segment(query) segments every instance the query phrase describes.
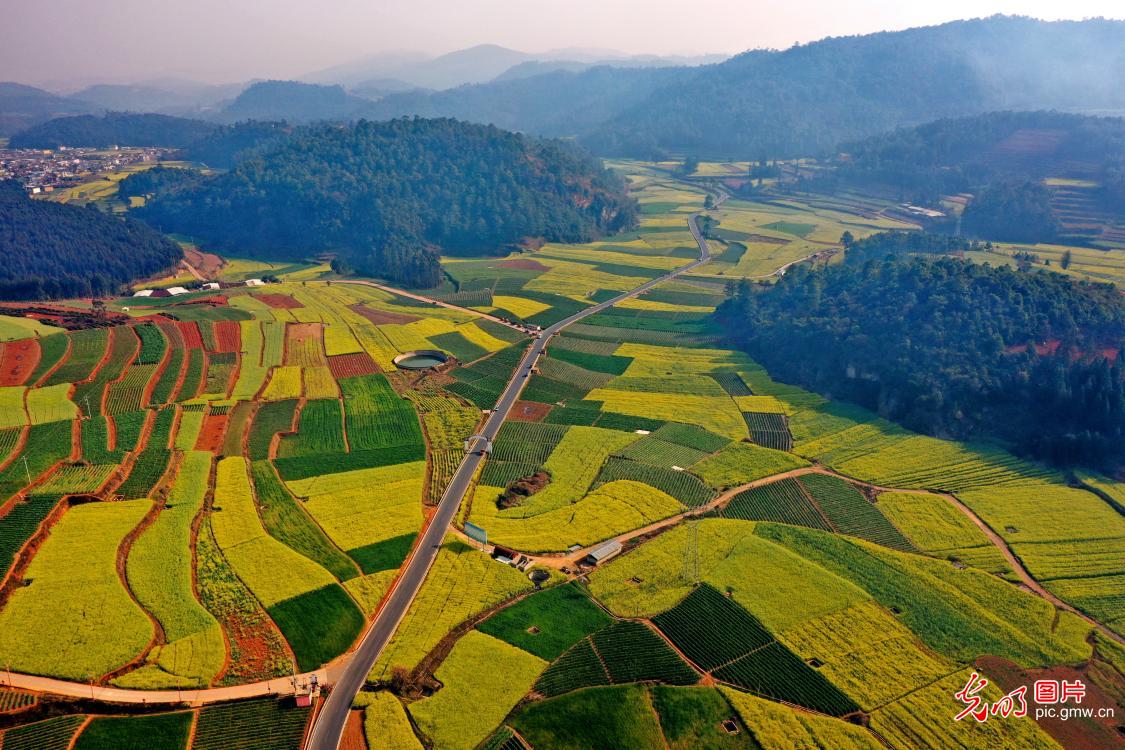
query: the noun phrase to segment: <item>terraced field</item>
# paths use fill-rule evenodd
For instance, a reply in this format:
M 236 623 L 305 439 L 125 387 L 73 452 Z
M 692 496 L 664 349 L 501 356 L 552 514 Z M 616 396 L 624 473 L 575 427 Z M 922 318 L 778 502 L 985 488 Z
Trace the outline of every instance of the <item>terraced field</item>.
M 999 448 L 917 435 L 858 407 L 841 405 L 777 381 L 746 355 L 723 347 L 708 317 L 734 278 L 764 276 L 812 252 L 834 251 L 844 229 L 857 237 L 904 224 L 879 214 L 883 204 L 844 195 L 728 201 L 711 213 L 720 221 L 713 262 L 553 336 L 520 398 L 518 420 L 505 423 L 429 573 L 355 702 L 370 748 L 737 747 L 1052 747 L 1050 728 L 1027 720 L 953 723 L 954 695 L 974 668 L 998 684 L 995 657 L 1026 669 L 1078 669 L 1101 698 L 1125 692 L 1118 636 L 1125 625 L 1121 484 L 1094 473 L 1063 474 Z M 464 453 L 462 442 L 495 404 L 529 344 L 523 332 L 474 315 L 364 285 L 325 283 L 328 266 L 295 265 L 266 290 L 220 289 L 228 304 L 139 306 L 127 326 L 16 337 L 0 354 L 0 608 L 0 663 L 14 671 L 140 691 L 280 683 L 346 656 L 379 611 Z M 508 257 L 447 259 L 439 298 L 512 320 L 548 325 L 697 257 L 686 217 L 702 209 L 712 183 L 674 179 L 668 166 L 619 161 L 641 204 L 637 230 L 583 245 L 554 245 Z M 0 747 L 128 747 L 138 737 L 180 748 L 298 748 L 311 713 L 269 698 L 123 717 L 94 712 L 35 721 L 15 719 L 31 702 L 0 691 Z M 438 372 L 402 373 L 392 358 L 415 349 L 442 349 L 456 359 Z M 524 560 L 520 568 L 494 560 L 466 538 L 468 521 Z M 1016 585 L 1021 567 L 1052 594 L 1099 625 Z M 585 563 L 590 548 L 613 538 L 623 552 L 595 567 Z M 234 259 L 226 278 L 272 272 L 263 262 Z M 698 179 L 719 181 L 745 165 L 705 164 Z

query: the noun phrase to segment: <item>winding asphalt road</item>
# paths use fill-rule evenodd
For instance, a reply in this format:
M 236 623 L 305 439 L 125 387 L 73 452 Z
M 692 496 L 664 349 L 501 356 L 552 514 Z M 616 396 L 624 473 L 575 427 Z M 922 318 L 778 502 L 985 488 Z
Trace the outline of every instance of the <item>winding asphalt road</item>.
M 397 580 L 391 593 L 338 679 L 317 718 L 306 744 L 307 750 L 337 750 L 354 697 L 363 686 L 372 667 L 394 633 L 422 585 L 436 557 L 447 530 L 484 458 L 481 452 L 475 451 L 465 456 L 440 500 L 436 511 Z M 698 227 L 696 213 L 688 218 L 689 228 L 700 249 L 700 258 L 609 300 L 587 308 L 546 328 L 532 343 L 479 434 L 490 441 L 494 439 L 529 380 L 533 367 L 546 348 L 551 337 L 575 323 L 702 265 L 710 260 L 709 246 Z M 728 196 L 721 192 L 714 205 L 719 206 Z

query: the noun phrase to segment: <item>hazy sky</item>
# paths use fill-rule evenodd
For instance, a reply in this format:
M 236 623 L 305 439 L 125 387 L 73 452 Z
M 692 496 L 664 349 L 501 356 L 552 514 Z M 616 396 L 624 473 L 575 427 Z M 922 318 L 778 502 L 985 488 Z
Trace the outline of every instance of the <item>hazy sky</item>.
M 437 54 L 481 43 L 493 43 L 532 52 L 569 46 L 610 48 L 632 53 L 732 53 L 755 47 L 784 47 L 829 36 L 865 33 L 1001 13 L 1028 15 L 1045 19 L 1125 16 L 1121 0 L 942 0 L 936 3 L 913 0 L 706 0 L 692 3 L 684 0 L 2 0 L 0 79 L 40 84 L 97 80 L 135 80 L 172 75 L 214 82 L 234 82 L 254 77 L 287 78 L 383 51 L 406 48 Z

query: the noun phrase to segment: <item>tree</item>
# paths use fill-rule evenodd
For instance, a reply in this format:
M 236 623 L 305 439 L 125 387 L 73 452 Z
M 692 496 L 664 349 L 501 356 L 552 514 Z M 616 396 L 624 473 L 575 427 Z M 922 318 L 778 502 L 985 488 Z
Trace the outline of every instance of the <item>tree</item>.
M 1062 256 L 1060 264 L 1063 269 L 1069 269 L 1072 259 L 1072 254 L 1070 250 L 1066 250 Z
M 854 236 L 849 230 L 845 230 L 841 236 L 840 241 L 844 248 L 850 248 L 854 242 Z

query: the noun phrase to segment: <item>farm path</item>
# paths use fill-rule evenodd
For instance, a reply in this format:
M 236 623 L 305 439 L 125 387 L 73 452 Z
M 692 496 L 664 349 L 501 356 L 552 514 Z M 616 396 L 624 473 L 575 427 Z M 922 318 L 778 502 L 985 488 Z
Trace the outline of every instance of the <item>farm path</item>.
M 766 477 L 728 489 L 707 503 L 655 522 L 644 527 L 621 534 L 612 538 L 622 545 L 661 532 L 686 520 L 725 506 L 735 496 L 742 492 L 786 479 L 811 474 L 821 474 L 836 477 L 877 492 L 890 492 L 902 494 L 932 495 L 941 497 L 967 516 L 1001 553 L 1018 577 L 1023 587 L 1059 609 L 1075 614 L 1116 642 L 1125 645 L 1125 639 L 1100 621 L 1082 612 L 1045 589 L 1030 573 L 1001 536 L 952 493 L 920 489 L 908 489 L 887 487 L 866 482 L 839 473 L 820 465 L 799 468 Z M 536 555 L 515 550 L 520 554 L 524 554 L 534 563 L 557 569 L 567 568 L 573 571 L 592 549 L 606 542 L 602 541 L 570 553 Z M 455 533 L 467 541 L 471 540 L 456 528 Z
M 502 318 L 470 308 L 439 300 L 434 298 L 371 281 L 354 279 L 350 280 L 335 280 L 330 283 L 359 285 L 372 287 L 395 295 L 464 313 L 502 325 L 524 333 L 528 332 L 525 327 Z
M 393 635 L 420 589 L 477 471 L 484 460 L 483 450 L 465 454 L 431 517 L 367 631 L 334 682 L 334 687 L 314 723 L 306 748 L 313 750 L 337 750 L 354 696 L 362 688 L 373 665 Z M 552 337 L 572 324 L 650 290 L 660 284 L 697 268 L 711 260 L 710 248 L 696 222 L 702 211 L 690 215 L 686 222 L 701 252 L 698 259 L 642 284 L 609 300 L 592 305 L 546 328 L 531 343 L 479 433 L 486 440 L 493 441 L 530 378 L 533 369 Z M 428 302 L 480 315 L 478 312 L 424 298 Z M 360 282 L 395 293 L 402 291 L 369 282 Z M 713 205 L 718 206 L 727 198 L 721 192 Z M 502 323 L 498 318 L 483 316 Z
M 295 694 L 295 682 L 303 686 L 315 675 L 320 684 L 325 684 L 329 677 L 326 669 L 283 678 L 242 685 L 219 688 L 168 690 L 131 690 L 55 679 L 0 670 L 0 685 L 69 697 L 91 699 L 108 702 L 132 704 L 185 704 L 194 705 L 270 695 L 284 696 Z

